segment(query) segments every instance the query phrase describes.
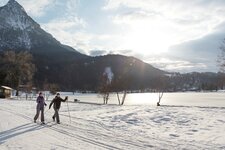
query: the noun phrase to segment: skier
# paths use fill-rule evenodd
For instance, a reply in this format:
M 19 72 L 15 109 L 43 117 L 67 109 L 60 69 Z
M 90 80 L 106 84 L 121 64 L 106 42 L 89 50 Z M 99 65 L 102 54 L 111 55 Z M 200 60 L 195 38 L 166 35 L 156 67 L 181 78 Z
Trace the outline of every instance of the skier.
M 47 105 L 45 102 L 44 98 L 42 94 L 42 92 L 40 92 L 39 95 L 36 100 L 37 104 L 36 110 L 36 114 L 34 118 L 34 122 L 35 124 L 37 119 L 38 119 L 40 111 L 41 111 L 41 120 L 42 124 L 45 124 L 44 119 L 44 106 L 48 106 Z
M 61 98 L 59 93 L 57 93 L 57 94 L 50 104 L 49 106 L 49 110 L 51 108 L 52 104 L 54 104 L 53 107 L 55 112 L 52 118 L 53 120 L 54 122 L 56 117 L 56 119 L 57 123 L 60 124 L 59 114 L 59 110 L 61 105 L 61 102 L 66 102 L 64 101 L 68 100 L 68 96 L 64 97 L 66 98 L 64 99 Z

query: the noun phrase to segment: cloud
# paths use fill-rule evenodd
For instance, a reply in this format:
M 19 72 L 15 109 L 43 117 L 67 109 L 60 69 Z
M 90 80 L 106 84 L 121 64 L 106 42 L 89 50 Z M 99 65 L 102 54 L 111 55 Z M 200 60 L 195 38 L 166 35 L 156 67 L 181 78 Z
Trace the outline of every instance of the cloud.
M 116 47 L 112 47 L 114 39 L 118 39 L 111 34 L 97 33 L 92 32 L 94 31 L 90 31 L 92 25 L 89 24 L 85 19 L 78 16 L 77 8 L 80 2 L 81 1 L 75 0 L 68 0 L 65 2 L 57 4 L 60 5 L 58 6 L 64 5 L 63 9 L 65 10 L 63 15 L 56 17 L 52 20 L 41 24 L 41 27 L 51 34 L 58 40 L 62 43 L 71 46 L 77 50 L 86 54 L 91 54 L 96 55 L 98 51 L 92 52 L 90 51 L 94 50 L 98 50 L 115 48 Z
M 89 34 L 85 32 L 78 31 L 74 31 L 73 30 L 75 28 L 71 28 L 73 27 L 80 26 L 73 22 L 65 21 L 67 20 L 63 20 L 60 22 L 56 22 L 58 23 L 52 22 L 45 24 L 42 25 L 42 26 L 46 31 L 50 33 L 58 40 L 63 44 L 69 45 L 76 49 L 77 50 L 81 52 L 82 51 L 83 53 L 87 53 L 86 49 L 90 49 L 89 44 L 90 39 L 91 41 L 92 35 Z M 71 31 L 68 30 L 72 30 L 73 31 Z
M 138 36 L 139 37 L 150 39 L 150 34 L 154 33 L 155 36 L 160 35 L 161 39 L 168 35 L 168 38 L 161 41 L 162 45 L 166 45 L 166 43 L 167 39 L 172 40 L 168 44 L 168 50 L 163 53 L 159 56 L 152 56 L 148 55 L 143 57 L 139 55 L 141 59 L 154 64 L 155 66 L 171 70 L 186 70 L 218 71 L 216 61 L 219 50 L 220 43 L 225 36 L 225 30 L 224 26 L 225 18 L 225 0 L 194 0 L 190 1 L 180 0 L 156 0 L 158 1 L 150 0 L 140 0 L 136 1 L 126 0 L 107 0 L 103 10 L 112 13 L 111 17 L 114 24 L 117 24 L 121 26 L 125 26 L 131 30 L 134 29 L 138 32 L 142 30 L 145 26 L 145 34 Z M 162 31 L 161 35 L 156 32 Z M 155 43 L 153 39 L 149 41 Z
M 182 59 L 174 59 L 176 60 L 169 58 L 164 58 L 160 57 L 162 58 L 149 58 L 147 62 L 160 69 L 172 72 L 187 72 L 203 70 L 201 71 L 207 71 L 208 68 L 207 68 L 206 64 L 202 63 L 197 63 L 199 62 L 193 63 L 195 62 L 186 61 Z
M 225 38 L 225 30 L 219 30 L 218 32 L 214 32 L 201 38 L 181 43 L 177 45 L 172 46 L 169 51 L 165 53 L 158 57 L 153 57 L 151 60 L 151 57 L 146 56 L 145 60 L 150 63 L 159 68 L 172 71 L 189 72 L 193 71 L 204 72 L 202 71 L 211 72 L 215 72 L 219 71 L 218 64 L 217 65 L 218 54 L 220 53 L 220 49 L 219 48 L 223 39 Z M 164 60 L 161 59 L 163 58 Z
M 53 35 L 54 37 L 62 43 L 68 45 L 72 46 L 72 47 L 81 52 L 86 54 L 95 55 L 108 54 L 112 44 L 110 43 L 109 45 L 110 40 L 112 37 L 111 35 L 103 34 L 96 34 L 90 33 L 85 30 L 86 28 L 87 23 L 83 20 L 80 18 L 76 18 L 72 20 L 62 18 L 62 20 L 56 19 L 58 20 L 52 20 L 52 21 L 45 24 L 42 24 L 42 28 Z M 103 49 L 107 49 L 109 51 L 100 51 Z
M 96 13 L 96 22 L 91 22 L 87 12 L 79 8 L 84 1 L 76 0 L 41 0 L 37 1 L 33 0 L 18 0 L 19 3 L 25 7 L 29 14 L 36 19 L 42 18 L 41 27 L 53 35 L 57 39 L 64 44 L 70 45 L 79 51 L 90 55 L 119 54 L 138 57 L 146 62 L 150 63 L 159 68 L 174 71 L 178 71 L 182 70 L 187 71 L 198 70 L 211 70 L 216 71 L 215 59 L 216 59 L 220 42 L 224 38 L 225 32 L 225 0 L 219 0 L 156 0 L 104 0 L 104 6 L 97 4 L 93 5 L 89 5 L 91 13 Z M 105 30 L 101 29 L 100 25 L 97 21 L 104 21 Z M 97 14 L 91 7 L 102 8 Z M 4 5 L 8 0 L 1 0 L 0 5 Z
M 77 8 L 79 4 L 79 0 L 67 0 L 65 12 L 66 10 L 67 14 L 67 15 L 72 16 L 77 16 Z
M 170 53 L 174 55 L 180 56 L 182 58 L 186 58 L 194 60 L 208 60 L 208 58 L 212 58 L 209 60 L 211 60 L 216 58 L 218 53 L 219 53 L 219 47 L 221 42 L 225 36 L 224 37 L 225 32 L 224 32 L 216 34 L 217 33 L 215 33 L 208 35 L 199 39 L 191 40 L 187 42 L 181 43 L 179 45 L 175 45 L 171 47 L 170 48 Z
M 24 7 L 27 13 L 33 17 L 40 17 L 44 15 L 46 15 L 47 11 L 52 8 L 56 5 L 58 0 L 37 0 L 39 1 L 35 0 L 16 0 L 18 3 Z M 9 0 L 1 0 L 0 2 L 0 6 L 2 6 L 6 4 Z
M 112 17 L 114 23 L 119 24 L 131 24 L 135 22 L 144 20 L 145 19 L 151 19 L 149 18 L 153 19 L 156 18 L 158 14 L 155 12 L 148 12 L 141 10 L 128 10 L 130 11 L 123 12 L 116 15 Z
M 45 15 L 48 10 L 49 9 L 53 7 L 54 7 L 56 0 L 37 0 L 39 1 L 33 0 L 17 0 L 25 9 L 28 13 L 30 15 L 34 17 L 39 17 Z
M 209 71 L 213 71 L 217 72 L 219 69 L 217 65 L 217 60 L 220 53 L 220 51 L 219 47 L 221 46 L 222 42 L 225 37 L 225 27 L 224 29 L 225 21 L 214 28 L 213 32 L 205 36 L 198 39 L 196 39 L 184 42 L 177 45 L 171 46 L 168 54 L 168 57 L 179 57 L 179 59 L 189 61 L 193 63 L 201 63 L 206 65 L 205 70 Z M 201 67 L 200 70 L 202 70 Z
M 54 30 L 56 31 L 60 30 L 64 31 L 68 31 L 69 29 L 69 31 L 76 28 L 84 28 L 86 26 L 86 22 L 80 18 L 76 17 L 69 17 L 67 18 L 58 18 L 54 20 L 52 20 L 49 22 L 45 24 L 43 24 L 43 27 L 47 29 L 48 30 L 49 28 L 52 32 Z
M 0 7 L 5 5 L 8 1 L 9 0 L 1 0 L 0 3 Z
M 15 0 L 19 3 L 24 7 L 28 14 L 32 16 L 33 17 L 42 17 L 48 15 L 49 11 L 54 10 L 62 11 L 64 13 L 71 16 L 72 14 L 76 14 L 76 10 L 79 2 L 79 0 L 63 0 L 65 1 L 57 0 L 21 0 Z M 0 2 L 0 6 L 1 6 L 5 5 L 8 1 L 9 0 L 1 0 Z M 56 14 L 59 12 L 55 11 L 53 12 Z M 66 8 L 66 9 L 63 8 L 67 7 Z
M 41 26 L 42 28 L 51 34 L 58 40 L 62 43 L 71 46 L 77 50 L 83 53 L 87 53 L 86 49 L 88 48 L 89 42 L 93 36 L 85 31 L 87 24 L 87 23 L 84 19 L 79 17 L 77 14 L 77 9 L 79 1 L 77 0 L 68 0 L 61 2 L 63 1 L 56 0 L 57 2 L 57 6 L 59 11 L 63 10 L 60 15 L 56 16 L 51 20 L 46 23 L 42 23 Z
M 41 25 L 43 29 L 50 33 L 58 40 L 62 43 L 71 46 L 77 50 L 86 54 L 97 55 L 97 51 L 92 51 L 93 49 L 95 50 L 110 49 L 112 44 L 108 44 L 112 38 L 112 36 L 111 35 L 103 34 L 96 34 L 88 32 L 86 30 L 87 23 L 81 18 L 74 17 L 76 18 L 72 19 L 64 18 L 61 19 L 53 20 L 50 22 Z
M 89 55 L 94 56 L 98 56 L 105 55 L 109 52 L 106 50 L 91 50 L 89 53 Z
M 112 17 L 115 23 L 123 23 L 127 24 L 130 23 L 131 25 L 138 21 L 143 20 L 143 16 L 147 22 L 150 26 L 154 25 L 164 28 L 162 22 L 167 24 L 163 24 L 172 31 L 177 34 L 178 42 L 189 40 L 191 38 L 198 38 L 203 36 L 212 31 L 212 29 L 223 21 L 225 16 L 224 9 L 225 5 L 225 1 L 220 0 L 214 1 L 204 0 L 206 1 L 194 0 L 190 1 L 178 0 L 167 0 L 169 1 L 161 0 L 156 1 L 152 0 L 140 0 L 136 1 L 126 0 L 108 0 L 106 4 L 103 8 L 103 10 L 108 11 L 112 11 L 117 12 Z

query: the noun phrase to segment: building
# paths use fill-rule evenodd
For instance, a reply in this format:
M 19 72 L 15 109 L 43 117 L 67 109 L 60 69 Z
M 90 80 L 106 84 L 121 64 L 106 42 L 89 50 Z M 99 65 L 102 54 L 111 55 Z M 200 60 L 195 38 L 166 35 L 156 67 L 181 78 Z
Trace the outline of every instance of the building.
M 1 86 L 0 89 L 0 98 L 7 98 L 11 97 L 13 89 L 9 87 L 5 86 Z

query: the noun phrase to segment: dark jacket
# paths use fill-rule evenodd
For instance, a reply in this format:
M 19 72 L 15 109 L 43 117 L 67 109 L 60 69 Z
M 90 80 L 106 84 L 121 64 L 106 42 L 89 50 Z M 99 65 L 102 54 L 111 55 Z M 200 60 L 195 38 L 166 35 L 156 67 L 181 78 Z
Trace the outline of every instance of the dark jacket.
M 57 95 L 51 102 L 49 106 L 49 110 L 51 107 L 53 103 L 54 105 L 52 106 L 56 109 L 60 109 L 61 103 L 61 102 L 65 102 L 67 100 L 67 96 L 65 99 L 60 98 L 62 97 L 57 97 Z

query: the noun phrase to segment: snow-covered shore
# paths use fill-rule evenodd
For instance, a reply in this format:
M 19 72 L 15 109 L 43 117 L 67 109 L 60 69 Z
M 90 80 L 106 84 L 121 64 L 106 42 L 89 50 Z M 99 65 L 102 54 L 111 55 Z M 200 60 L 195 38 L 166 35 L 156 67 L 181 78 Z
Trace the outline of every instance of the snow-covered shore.
M 225 149 L 225 108 L 219 107 L 193 107 L 163 106 L 159 107 L 153 106 L 127 106 L 105 105 L 95 105 L 74 103 L 70 102 L 69 106 L 72 123 L 70 123 L 67 104 L 63 102 L 60 112 L 60 117 L 62 124 L 57 125 L 51 121 L 51 117 L 54 111 L 46 108 L 45 119 L 48 124 L 43 126 L 33 122 L 33 118 L 35 114 L 36 101 L 12 100 L 6 100 L 0 99 L 0 149 L 23 149 L 27 150 L 30 149 L 34 150 L 45 149 L 72 149 L 76 150 L 83 149 L 132 149 L 136 150 L 143 149 L 197 149 Z

